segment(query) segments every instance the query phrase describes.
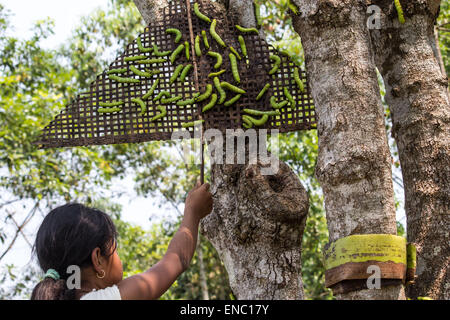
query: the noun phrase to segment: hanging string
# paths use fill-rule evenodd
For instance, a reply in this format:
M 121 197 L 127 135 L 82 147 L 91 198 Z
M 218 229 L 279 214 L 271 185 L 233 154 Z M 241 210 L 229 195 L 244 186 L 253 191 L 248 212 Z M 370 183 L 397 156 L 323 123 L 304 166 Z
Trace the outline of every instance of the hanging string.
M 186 5 L 188 22 L 190 37 L 191 46 L 190 44 L 191 52 L 191 56 L 193 60 L 194 72 L 194 83 L 196 92 L 200 92 L 199 91 L 198 70 L 195 51 L 194 37 L 191 17 L 190 0 L 186 0 Z M 200 180 L 203 185 L 204 181 L 204 125 L 202 122 L 201 127 L 201 135 L 200 137 L 201 151 L 200 157 L 201 157 Z M 202 120 L 202 116 L 200 112 L 199 120 Z M 194 127 L 194 131 L 195 129 L 197 127 Z M 200 105 L 199 108 L 200 111 Z

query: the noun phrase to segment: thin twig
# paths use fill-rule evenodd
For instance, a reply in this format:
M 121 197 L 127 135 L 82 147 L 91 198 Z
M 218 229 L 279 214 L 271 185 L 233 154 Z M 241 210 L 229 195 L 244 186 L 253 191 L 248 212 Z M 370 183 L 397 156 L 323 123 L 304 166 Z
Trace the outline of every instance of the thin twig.
M 21 231 L 25 226 L 31 219 L 33 217 L 39 206 L 40 201 L 38 201 L 26 217 L 22 223 L 18 228 L 13 239 L 5 251 L 4 251 L 0 257 L 0 260 L 2 260 L 5 255 L 10 251 L 18 237 L 18 236 Z

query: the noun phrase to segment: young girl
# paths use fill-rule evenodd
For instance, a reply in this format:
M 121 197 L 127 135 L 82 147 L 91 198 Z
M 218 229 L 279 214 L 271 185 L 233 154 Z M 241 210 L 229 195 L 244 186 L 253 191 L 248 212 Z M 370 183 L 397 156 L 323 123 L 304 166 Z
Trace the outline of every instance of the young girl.
M 36 236 L 35 249 L 40 266 L 46 273 L 44 279 L 34 288 L 31 300 L 66 300 L 70 299 L 93 300 L 157 299 L 168 289 L 181 273 L 187 269 L 195 251 L 196 246 L 199 221 L 212 211 L 212 197 L 209 191 L 209 184 L 198 184 L 189 192 L 185 204 L 184 215 L 180 227 L 172 239 L 165 254 L 161 260 L 145 272 L 122 280 L 123 273 L 122 264 L 117 253 L 117 231 L 110 217 L 99 210 L 88 208 L 80 204 L 68 204 L 53 210 L 45 217 Z M 81 271 L 81 284 L 80 289 L 69 289 L 67 280 L 73 275 L 67 272 L 69 266 L 78 266 Z

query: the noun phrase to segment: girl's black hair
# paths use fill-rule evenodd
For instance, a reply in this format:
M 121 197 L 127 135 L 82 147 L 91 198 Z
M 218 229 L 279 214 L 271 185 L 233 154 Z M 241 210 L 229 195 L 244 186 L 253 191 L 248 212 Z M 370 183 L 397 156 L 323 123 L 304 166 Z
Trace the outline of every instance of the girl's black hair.
M 41 268 L 45 272 L 49 269 L 54 269 L 60 274 L 60 280 L 46 277 L 33 289 L 31 300 L 68 300 L 75 299 L 75 289 L 69 290 L 66 280 L 71 275 L 66 273 L 68 266 L 75 265 L 81 268 L 92 265 L 91 252 L 99 246 L 102 256 L 109 256 L 114 252 L 113 247 L 117 245 L 117 231 L 110 217 L 105 212 L 76 203 L 70 203 L 52 210 L 44 219 L 38 231 L 33 250 L 36 254 Z

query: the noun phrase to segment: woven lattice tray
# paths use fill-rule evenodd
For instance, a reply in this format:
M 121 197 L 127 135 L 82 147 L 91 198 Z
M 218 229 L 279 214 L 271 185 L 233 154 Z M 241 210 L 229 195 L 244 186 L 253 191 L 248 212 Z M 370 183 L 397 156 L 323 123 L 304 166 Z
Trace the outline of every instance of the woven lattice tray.
M 194 37 L 200 36 L 201 57 L 195 56 L 190 36 L 186 4 L 182 1 L 172 1 L 168 7 L 163 10 L 163 17 L 161 21 L 152 22 L 126 49 L 90 86 L 88 91 L 82 93 L 57 116 L 44 130 L 36 143 L 42 148 L 123 143 L 134 143 L 152 140 L 169 140 L 175 130 L 188 130 L 192 135 L 194 127 L 183 128 L 183 124 L 200 119 L 204 119 L 204 129 L 216 128 L 221 130 L 243 128 L 244 109 L 254 109 L 264 111 L 274 111 L 270 99 L 273 95 L 278 103 L 286 99 L 284 88 L 288 90 L 296 105 L 289 104 L 279 110 L 279 115 L 270 116 L 267 122 L 253 128 L 278 129 L 282 132 L 304 130 L 315 128 L 316 123 L 313 100 L 309 93 L 305 71 L 298 68 L 300 79 L 304 88 L 303 92 L 295 81 L 293 71 L 296 67 L 292 61 L 269 45 L 255 32 L 248 33 L 239 31 L 230 17 L 218 14 L 212 4 L 200 6 L 200 11 L 217 21 L 216 31 L 228 47 L 221 47 L 211 35 L 209 23 L 199 19 L 194 13 L 193 2 L 191 6 L 191 18 Z M 197 86 L 200 93 L 204 93 L 208 84 L 212 85 L 214 94 L 219 94 L 209 74 L 223 69 L 227 70 L 219 76 L 220 82 L 227 82 L 246 91 L 240 99 L 229 107 L 219 103 L 206 112 L 201 112 L 211 99 L 182 106 L 176 102 L 168 103 L 153 100 L 162 91 L 168 91 L 172 97 L 181 96 L 180 101 L 187 100 L 193 97 Z M 184 48 L 172 65 L 169 56 L 159 57 L 153 52 L 143 52 L 141 48 L 148 49 L 156 45 L 160 51 L 173 51 L 187 40 L 189 44 L 189 61 Z M 178 65 L 192 64 L 195 57 L 199 82 L 195 83 L 194 68 L 188 73 L 183 83 L 178 79 L 170 85 L 170 79 Z M 229 56 L 231 46 L 243 59 L 236 61 L 241 81 L 238 85 L 233 77 Z M 99 112 L 106 103 L 121 102 L 120 111 L 112 112 Z M 275 54 L 282 60 L 278 70 L 274 75 L 268 75 L 275 62 L 269 58 Z M 224 58 L 221 67 L 215 70 L 216 58 L 207 54 L 208 50 L 219 53 Z M 165 32 L 169 28 L 175 28 L 181 31 L 182 39 L 176 44 L 174 34 Z M 238 36 L 244 37 L 248 56 L 244 57 Z M 152 87 L 159 78 L 159 83 L 152 95 L 145 100 L 142 98 Z M 270 87 L 258 102 L 256 97 L 267 83 Z M 225 88 L 226 96 L 225 103 L 237 94 Z M 166 108 L 166 115 L 160 119 L 151 120 L 161 112 L 160 107 Z M 201 30 L 205 30 L 210 49 L 205 48 Z M 132 79 L 133 83 L 122 83 L 110 76 Z M 139 75 L 133 69 L 146 72 L 158 70 L 154 75 Z M 150 59 L 164 59 L 164 62 L 150 64 L 142 63 Z M 146 109 L 143 113 L 140 104 L 135 101 L 136 97 L 143 100 Z M 130 57 L 145 56 L 144 60 L 128 61 Z M 114 69 L 123 69 L 121 74 L 107 74 Z M 261 117 L 252 115 L 256 120 Z

